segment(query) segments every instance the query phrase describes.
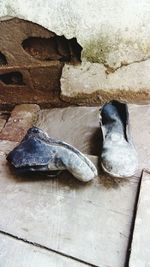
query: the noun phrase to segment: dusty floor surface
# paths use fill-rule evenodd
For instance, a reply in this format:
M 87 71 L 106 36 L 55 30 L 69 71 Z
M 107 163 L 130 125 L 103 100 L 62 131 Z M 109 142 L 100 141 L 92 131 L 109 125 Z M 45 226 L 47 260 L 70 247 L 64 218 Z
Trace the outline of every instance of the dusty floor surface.
M 97 107 L 72 107 L 60 109 L 40 110 L 36 107 L 30 108 L 27 106 L 17 108 L 17 112 L 13 112 L 9 120 L 1 115 L 0 120 L 1 129 L 0 138 L 0 197 L 1 201 L 0 210 L 0 266 L 7 267 L 12 266 L 17 267 L 21 266 L 25 267 L 30 265 L 32 267 L 39 266 L 75 266 L 126 267 L 127 256 L 132 232 L 134 213 L 142 170 L 149 168 L 150 154 L 149 146 L 150 128 L 150 105 L 129 105 L 133 139 L 139 155 L 139 169 L 135 177 L 128 180 L 124 179 L 120 180 L 108 177 L 101 172 L 99 160 L 101 143 L 101 135 L 99 127 L 99 113 Z M 30 176 L 22 177 L 14 173 L 6 161 L 6 155 L 17 143 L 24 134 L 24 133 L 33 123 L 45 130 L 52 137 L 61 139 L 73 145 L 89 156 L 89 157 L 99 169 L 99 176 L 91 182 L 85 184 L 78 181 L 69 174 L 65 172 L 56 178 L 43 177 L 38 175 L 35 177 Z M 23 132 L 22 129 L 23 125 L 21 121 L 27 119 Z M 9 129 L 9 135 L 5 134 L 7 129 Z M 131 261 L 131 267 L 134 267 Z

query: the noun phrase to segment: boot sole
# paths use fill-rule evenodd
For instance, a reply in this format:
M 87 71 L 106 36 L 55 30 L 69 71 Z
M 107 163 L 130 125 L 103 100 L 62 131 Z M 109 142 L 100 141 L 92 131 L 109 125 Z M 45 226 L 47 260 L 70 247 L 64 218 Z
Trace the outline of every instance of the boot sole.
M 129 176 L 124 176 L 118 175 L 114 173 L 108 171 L 104 166 L 102 162 L 101 161 L 101 166 L 104 172 L 108 174 L 113 177 L 118 178 L 129 178 L 133 177 L 135 173 Z

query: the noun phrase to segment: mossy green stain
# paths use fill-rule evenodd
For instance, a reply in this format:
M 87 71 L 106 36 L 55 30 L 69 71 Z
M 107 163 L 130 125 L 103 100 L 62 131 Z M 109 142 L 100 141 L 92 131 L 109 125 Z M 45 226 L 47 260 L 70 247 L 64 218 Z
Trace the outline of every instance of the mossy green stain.
M 106 64 L 108 59 L 109 54 L 120 50 L 119 47 L 122 44 L 124 44 L 129 50 L 131 46 L 132 47 L 132 49 L 136 43 L 136 48 L 134 48 L 136 50 L 146 55 L 150 55 L 150 42 L 146 41 L 145 40 L 142 44 L 139 40 L 128 40 L 120 36 L 116 36 L 115 41 L 110 38 L 107 36 L 103 37 L 105 36 L 93 39 L 92 39 L 86 42 L 83 48 L 82 54 L 82 58 L 84 58 L 88 61 L 92 63 L 99 63 Z
M 118 39 L 114 46 L 114 44 L 110 39 L 109 37 L 105 36 L 106 37 L 101 37 L 96 39 L 92 39 L 85 44 L 84 47 L 82 54 L 82 57 L 85 58 L 86 58 L 86 60 L 92 63 L 102 63 L 104 64 L 107 60 L 108 54 L 116 50 L 119 44 L 119 40 Z

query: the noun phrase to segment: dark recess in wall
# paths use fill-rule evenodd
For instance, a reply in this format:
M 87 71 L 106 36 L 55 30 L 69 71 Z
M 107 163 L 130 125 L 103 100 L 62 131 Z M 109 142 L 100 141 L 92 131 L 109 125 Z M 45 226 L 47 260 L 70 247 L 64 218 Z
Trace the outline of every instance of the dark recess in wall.
M 23 81 L 23 77 L 21 73 L 19 72 L 11 72 L 9 73 L 1 74 L 0 77 L 0 81 L 7 85 L 25 85 L 25 83 Z
M 0 66 L 5 65 L 7 65 L 7 60 L 4 54 L 0 52 Z
M 27 103 L 34 103 L 38 104 L 42 107 L 62 107 L 70 105 L 66 101 L 61 99 L 61 85 L 60 80 L 64 64 L 71 64 L 75 65 L 81 63 L 81 54 L 82 48 L 76 38 L 68 39 L 63 36 L 59 36 L 39 25 L 29 21 L 13 18 L 13 19 L 2 21 L 0 24 L 0 95 L 0 107 L 8 105 L 8 106 L 12 106 L 16 104 Z
M 62 62 L 65 62 L 73 64 L 80 63 L 81 61 L 81 55 L 82 47 L 77 43 L 77 39 L 76 38 L 68 39 L 70 40 L 67 39 L 63 36 L 53 36 L 55 37 L 48 38 L 34 37 L 30 37 L 26 39 L 22 42 L 22 46 L 26 52 L 36 59 L 43 61 L 58 60 Z

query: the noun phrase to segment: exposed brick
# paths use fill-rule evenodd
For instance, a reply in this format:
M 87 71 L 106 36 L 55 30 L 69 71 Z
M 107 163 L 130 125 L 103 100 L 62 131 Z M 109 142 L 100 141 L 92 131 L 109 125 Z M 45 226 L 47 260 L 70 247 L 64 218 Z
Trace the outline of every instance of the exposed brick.
M 46 29 L 41 26 L 31 22 L 15 18 L 12 19 L 7 21 L 2 21 L 0 24 L 0 94 L 0 106 L 8 104 L 8 105 L 13 106 L 17 104 L 28 103 L 35 103 L 45 107 L 56 106 L 66 106 L 65 101 L 60 100 L 60 79 L 63 67 L 65 62 L 73 63 L 77 61 L 80 62 L 81 46 L 77 42 L 75 38 L 69 40 L 62 36 L 58 36 L 54 33 Z M 14 72 L 18 72 L 15 78 L 14 76 Z M 8 82 L 7 79 L 7 74 L 8 76 Z
M 53 106 L 65 106 L 65 102 L 61 101 L 59 96 L 60 92 L 60 79 L 62 68 L 62 64 L 58 61 L 50 62 L 49 66 L 35 67 L 37 66 L 29 66 L 29 69 L 17 67 L 13 68 L 12 67 L 0 69 L 0 75 L 1 75 L 13 72 L 20 72 L 23 76 L 23 84 L 5 84 L 2 82 L 0 82 L 0 104 L 10 104 L 14 105 L 22 103 L 34 103 L 42 105 Z
M 18 105 L 14 108 L 8 121 L 0 134 L 0 139 L 2 140 L 6 140 L 18 142 L 22 140 L 28 129 L 34 125 L 37 119 L 38 113 L 38 112 L 40 109 L 38 105 L 34 104 L 21 104 L 23 105 Z
M 1 132 L 6 122 L 6 120 L 5 119 L 1 119 L 0 117 L 0 132 Z

